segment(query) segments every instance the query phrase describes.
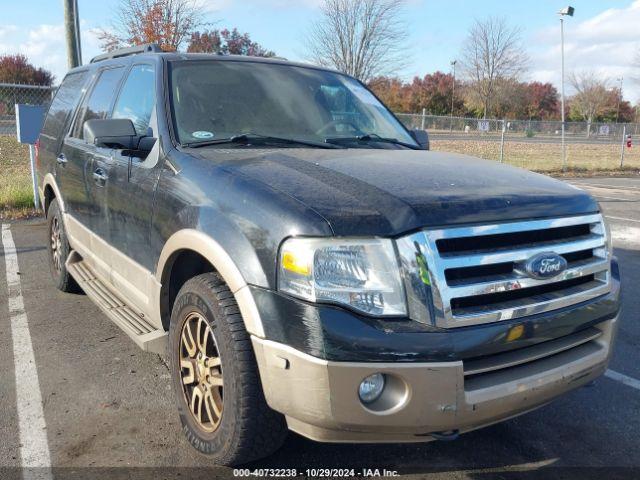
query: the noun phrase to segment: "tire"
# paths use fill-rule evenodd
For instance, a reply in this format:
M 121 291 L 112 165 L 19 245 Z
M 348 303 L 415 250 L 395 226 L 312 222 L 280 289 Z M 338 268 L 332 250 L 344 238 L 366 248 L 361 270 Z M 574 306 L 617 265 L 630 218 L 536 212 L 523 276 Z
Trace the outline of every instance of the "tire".
M 52 278 L 57 288 L 64 292 L 73 293 L 77 293 L 81 291 L 79 286 L 67 270 L 65 263 L 71 250 L 68 241 L 62 217 L 57 200 L 54 198 L 51 202 L 47 213 L 48 243 L 48 253 L 50 270 Z
M 286 424 L 283 416 L 269 408 L 264 397 L 252 345 L 233 295 L 220 276 L 215 273 L 205 273 L 190 279 L 179 291 L 172 312 L 169 336 L 169 351 L 172 382 L 183 431 L 190 444 L 199 451 L 210 456 L 215 463 L 230 466 L 239 465 L 268 456 L 280 448 L 287 434 Z

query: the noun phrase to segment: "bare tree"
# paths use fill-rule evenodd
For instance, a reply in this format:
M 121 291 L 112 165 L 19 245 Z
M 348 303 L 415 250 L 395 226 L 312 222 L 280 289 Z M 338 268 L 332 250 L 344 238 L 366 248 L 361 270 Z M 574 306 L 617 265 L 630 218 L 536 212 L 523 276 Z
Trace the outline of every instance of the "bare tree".
M 405 66 L 407 31 L 406 26 L 401 17 L 405 0 L 323 0 L 320 18 L 313 26 L 307 38 L 309 59 L 315 63 L 342 71 L 366 82 L 375 77 L 395 72 Z
M 476 20 L 469 31 L 461 54 L 464 71 L 469 82 L 469 87 L 480 103 L 484 119 L 490 112 L 492 102 L 497 92 L 499 83 L 510 80 L 516 80 L 526 69 L 528 65 L 528 57 L 522 44 L 520 29 L 509 26 L 504 18 L 490 17 L 484 20 Z
M 203 23 L 202 19 L 204 14 L 203 6 L 198 1 L 190 0 L 121 0 L 111 30 L 102 29 L 98 34 L 103 50 L 110 51 L 117 48 L 148 43 L 158 43 L 164 51 L 174 51 L 179 49 Z
M 607 91 L 608 79 L 600 77 L 591 71 L 585 71 L 581 72 L 572 72 L 568 77 L 569 82 L 576 91 L 575 95 L 570 99 L 571 106 L 587 123 L 587 136 L 590 136 L 591 125 L 598 115 L 602 113 L 607 106 L 610 97 Z

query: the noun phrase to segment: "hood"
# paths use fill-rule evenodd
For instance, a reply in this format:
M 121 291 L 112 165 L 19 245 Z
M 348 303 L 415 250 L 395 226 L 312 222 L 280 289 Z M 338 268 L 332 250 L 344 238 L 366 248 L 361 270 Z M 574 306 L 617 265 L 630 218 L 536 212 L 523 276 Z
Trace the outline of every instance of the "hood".
M 248 148 L 223 150 L 212 148 L 198 151 L 198 155 L 217 164 L 229 172 L 250 177 L 300 201 L 326 219 L 336 235 L 369 235 L 392 236 L 423 227 L 449 226 L 457 224 L 492 223 L 514 220 L 566 216 L 597 212 L 599 206 L 588 194 L 566 183 L 538 174 L 494 162 L 451 153 L 412 150 L 344 149 L 329 150 L 292 148 L 260 151 Z

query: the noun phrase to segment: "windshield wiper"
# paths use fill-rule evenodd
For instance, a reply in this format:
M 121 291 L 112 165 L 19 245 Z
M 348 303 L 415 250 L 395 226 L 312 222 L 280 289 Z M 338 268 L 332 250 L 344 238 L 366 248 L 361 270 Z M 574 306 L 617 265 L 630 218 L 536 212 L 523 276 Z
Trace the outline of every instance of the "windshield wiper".
M 183 146 L 188 147 L 195 148 L 215 145 L 228 144 L 249 144 L 256 141 L 267 143 L 275 143 L 291 145 L 302 145 L 315 148 L 321 148 L 325 149 L 330 148 L 345 148 L 340 146 L 331 144 L 297 139 L 280 137 L 265 135 L 250 133 L 236 135 L 231 137 L 183 144 Z
M 398 145 L 415 150 L 421 149 L 419 146 L 397 140 L 396 138 L 386 138 L 372 133 L 370 134 L 364 134 L 359 136 L 347 137 L 335 137 L 325 138 L 325 142 L 331 144 L 339 144 L 352 142 L 375 143 L 389 143 Z

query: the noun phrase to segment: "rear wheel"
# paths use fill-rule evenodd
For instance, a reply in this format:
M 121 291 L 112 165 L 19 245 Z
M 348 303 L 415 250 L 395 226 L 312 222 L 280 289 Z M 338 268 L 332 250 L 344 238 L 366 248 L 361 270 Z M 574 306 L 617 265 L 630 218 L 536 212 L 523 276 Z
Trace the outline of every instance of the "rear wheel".
M 287 431 L 283 416 L 268 407 L 263 394 L 252 345 L 233 295 L 219 275 L 215 273 L 206 273 L 188 280 L 178 293 L 173 309 L 169 336 L 172 382 L 183 430 L 189 442 L 200 452 L 210 455 L 217 464 L 238 465 L 270 455 L 282 445 Z
M 47 220 L 49 237 L 48 240 L 48 249 L 50 270 L 54 283 L 59 290 L 66 292 L 79 292 L 80 288 L 68 272 L 65 264 L 70 252 L 70 248 L 67 237 L 57 199 L 54 198 L 51 202 L 47 214 Z

